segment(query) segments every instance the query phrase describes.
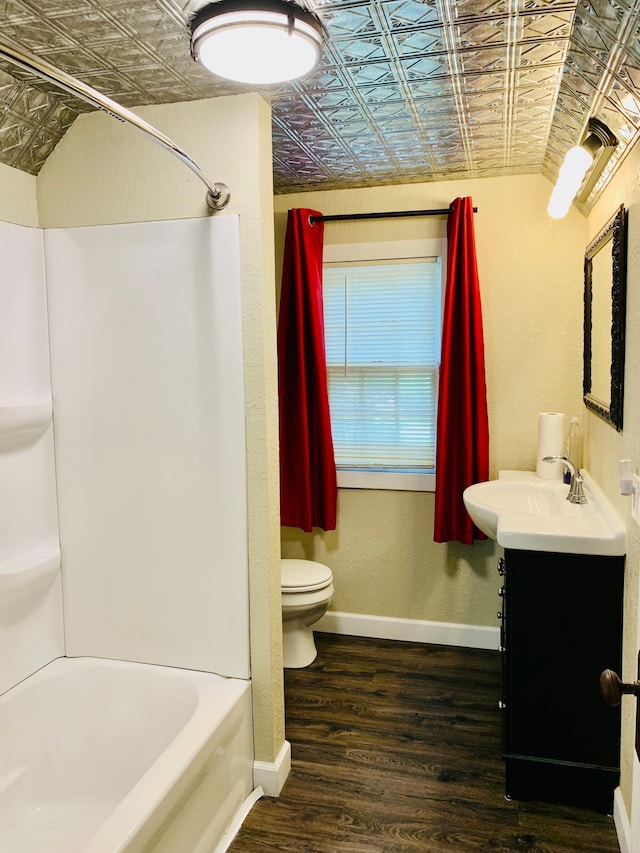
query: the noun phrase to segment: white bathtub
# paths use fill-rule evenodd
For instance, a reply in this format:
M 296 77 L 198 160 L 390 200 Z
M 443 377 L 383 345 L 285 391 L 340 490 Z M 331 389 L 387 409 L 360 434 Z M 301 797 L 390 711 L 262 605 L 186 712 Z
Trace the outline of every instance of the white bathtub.
M 251 794 L 253 752 L 249 682 L 185 670 L 88 658 L 59 658 L 0 697 L 0 852 L 8 853 L 208 853 L 216 849 L 226 828 Z

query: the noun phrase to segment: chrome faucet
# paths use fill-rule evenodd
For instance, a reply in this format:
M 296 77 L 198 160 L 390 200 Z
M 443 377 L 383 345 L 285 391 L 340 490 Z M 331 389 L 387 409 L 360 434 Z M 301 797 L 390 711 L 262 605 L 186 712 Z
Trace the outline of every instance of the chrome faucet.
M 584 504 L 588 503 L 588 499 L 584 493 L 583 485 L 584 481 L 580 470 L 573 465 L 565 456 L 547 456 L 542 458 L 544 462 L 550 462 L 561 461 L 569 469 L 571 476 L 569 491 L 566 499 L 571 503 L 578 504 Z

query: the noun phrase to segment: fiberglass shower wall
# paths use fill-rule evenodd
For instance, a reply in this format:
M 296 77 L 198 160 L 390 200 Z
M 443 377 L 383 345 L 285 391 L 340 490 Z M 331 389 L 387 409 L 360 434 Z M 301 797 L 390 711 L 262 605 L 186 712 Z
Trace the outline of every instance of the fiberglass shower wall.
M 236 677 L 249 677 L 246 475 L 238 217 L 215 218 L 48 230 L 45 239 L 66 642 L 68 655 L 89 655 L 198 669 Z
M 38 229 L 0 222 L 0 255 L 2 262 L 0 281 L 0 692 L 5 691 L 54 658 L 64 654 L 59 550 L 47 322 L 42 231 Z

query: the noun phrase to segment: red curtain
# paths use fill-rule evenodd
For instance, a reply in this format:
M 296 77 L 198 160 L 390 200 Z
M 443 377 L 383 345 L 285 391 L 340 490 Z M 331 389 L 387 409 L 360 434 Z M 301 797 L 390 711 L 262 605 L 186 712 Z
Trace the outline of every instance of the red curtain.
M 314 526 L 329 530 L 336 529 L 337 484 L 327 388 L 322 283 L 323 222 L 310 223 L 309 217 L 322 215 L 310 209 L 289 210 L 285 243 L 278 329 L 278 377 L 279 391 L 281 524 L 310 532 Z
M 451 205 L 447 230 L 448 242 L 447 275 L 444 305 L 437 426 L 435 517 L 434 538 L 436 542 L 457 541 L 472 545 L 474 538 L 486 538 L 473 524 L 464 507 L 462 493 L 468 485 L 489 479 L 489 442 L 482 317 L 474 234 L 472 198 L 457 198 Z

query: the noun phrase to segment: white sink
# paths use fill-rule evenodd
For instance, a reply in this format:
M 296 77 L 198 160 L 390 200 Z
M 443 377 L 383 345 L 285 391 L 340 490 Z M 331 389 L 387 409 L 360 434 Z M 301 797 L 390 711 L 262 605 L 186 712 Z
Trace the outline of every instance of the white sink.
M 626 526 L 622 518 L 587 472 L 583 471 L 585 492 L 589 502 L 583 505 L 569 503 L 566 499 L 569 487 L 560 481 L 541 479 L 534 472 L 514 471 L 501 471 L 498 479 L 472 485 L 465 490 L 463 497 L 467 511 L 478 528 L 505 548 L 554 552 L 606 555 L 624 555 L 626 551 Z

